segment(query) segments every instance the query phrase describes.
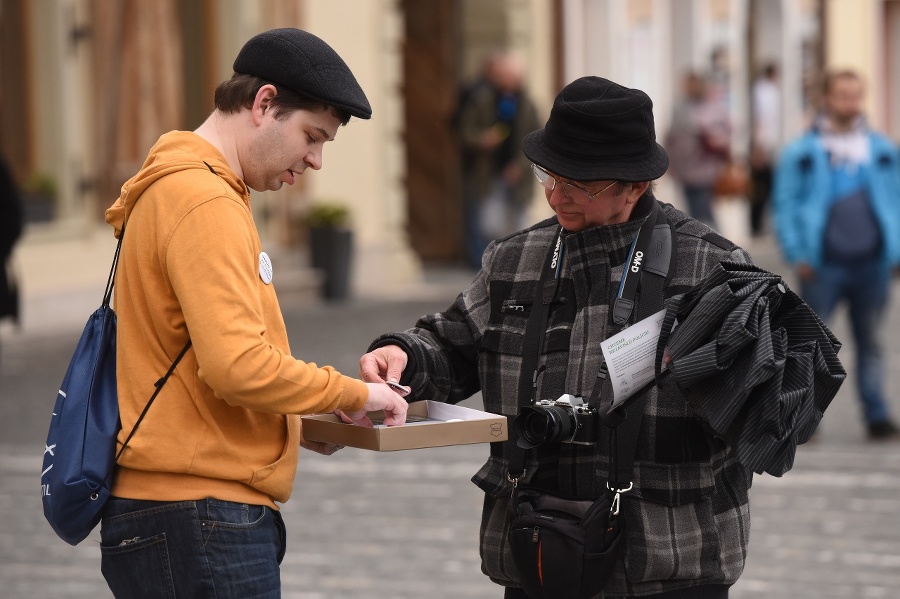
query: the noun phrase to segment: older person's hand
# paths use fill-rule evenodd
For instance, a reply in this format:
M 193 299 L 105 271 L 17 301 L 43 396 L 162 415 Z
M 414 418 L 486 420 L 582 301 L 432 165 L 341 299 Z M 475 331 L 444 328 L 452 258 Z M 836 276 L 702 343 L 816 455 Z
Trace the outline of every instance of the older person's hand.
M 366 382 L 385 382 L 398 383 L 408 362 L 408 356 L 402 348 L 396 345 L 385 345 L 363 355 L 359 362 L 359 377 Z
M 805 282 L 812 281 L 816 275 L 815 271 L 812 266 L 806 263 L 801 263 L 796 264 L 795 269 L 798 279 Z

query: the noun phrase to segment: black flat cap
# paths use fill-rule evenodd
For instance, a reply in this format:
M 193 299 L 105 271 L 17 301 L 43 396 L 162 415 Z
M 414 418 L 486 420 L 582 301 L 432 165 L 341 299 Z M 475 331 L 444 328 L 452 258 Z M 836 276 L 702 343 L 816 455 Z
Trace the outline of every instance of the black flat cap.
M 577 181 L 617 180 L 634 182 L 655 180 L 664 174 L 668 167 L 669 161 L 667 153 L 656 141 L 651 99 L 641 90 L 627 88 L 601 77 L 582 77 L 567 85 L 556 97 L 548 120 L 544 128 L 528 134 L 523 141 L 524 154 L 533 162 L 560 176 Z
M 236 73 L 251 75 L 266 80 L 345 111 L 356 117 L 363 119 L 370 119 L 373 112 L 363 91 L 343 59 L 325 42 L 311 33 L 295 28 L 281 28 L 267 31 L 253 37 L 245 44 L 234 61 L 233 68 Z

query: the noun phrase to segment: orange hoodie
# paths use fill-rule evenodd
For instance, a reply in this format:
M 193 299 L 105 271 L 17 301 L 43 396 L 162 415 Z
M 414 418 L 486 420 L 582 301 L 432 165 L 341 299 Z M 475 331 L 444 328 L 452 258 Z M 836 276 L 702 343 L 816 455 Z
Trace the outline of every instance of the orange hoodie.
M 138 174 L 124 184 L 120 198 L 107 210 L 106 219 L 119 233 L 124 220 L 127 225 L 116 276 L 114 308 L 118 318 L 117 351 L 118 392 L 122 429 L 118 438 L 120 447 L 154 390 L 154 383 L 165 373 L 189 337 L 193 345 L 159 394 L 119 461 L 112 495 L 128 498 L 173 501 L 214 497 L 225 500 L 274 506 L 290 497 L 299 452 L 300 422 L 298 414 L 362 409 L 369 394 L 363 382 L 342 375 L 329 366 L 321 367 L 291 357 L 286 331 L 273 284 L 267 284 L 260 275 L 261 244 L 251 213 L 249 189 L 228 166 L 220 151 L 192 132 L 171 132 L 160 137 Z

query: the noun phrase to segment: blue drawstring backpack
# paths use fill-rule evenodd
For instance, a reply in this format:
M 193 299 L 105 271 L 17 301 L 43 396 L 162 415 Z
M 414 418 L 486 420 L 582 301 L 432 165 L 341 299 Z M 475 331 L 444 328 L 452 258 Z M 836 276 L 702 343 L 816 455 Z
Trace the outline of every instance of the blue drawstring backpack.
M 72 545 L 76 545 L 86 538 L 101 519 L 104 506 L 109 497 L 113 470 L 116 462 L 164 384 L 190 346 L 189 340 L 164 377 L 158 381 L 154 392 L 118 453 L 114 452 L 120 427 L 116 382 L 116 316 L 110 305 L 116 268 L 124 233 L 123 223 L 101 307 L 89 317 L 60 386 L 51 418 L 43 459 L 41 478 L 41 494 L 45 518 L 60 538 Z

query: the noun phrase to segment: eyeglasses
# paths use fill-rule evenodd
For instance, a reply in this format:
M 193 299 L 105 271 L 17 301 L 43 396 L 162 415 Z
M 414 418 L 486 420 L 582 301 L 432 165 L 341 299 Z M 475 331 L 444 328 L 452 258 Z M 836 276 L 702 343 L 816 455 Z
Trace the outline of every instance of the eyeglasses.
M 570 201 L 581 204 L 589 204 L 596 197 L 614 185 L 617 181 L 614 181 L 597 192 L 592 193 L 585 189 L 575 184 L 564 182 L 536 164 L 532 163 L 531 167 L 534 175 L 540 184 L 547 190 L 552 192 L 560 184 L 564 195 Z

